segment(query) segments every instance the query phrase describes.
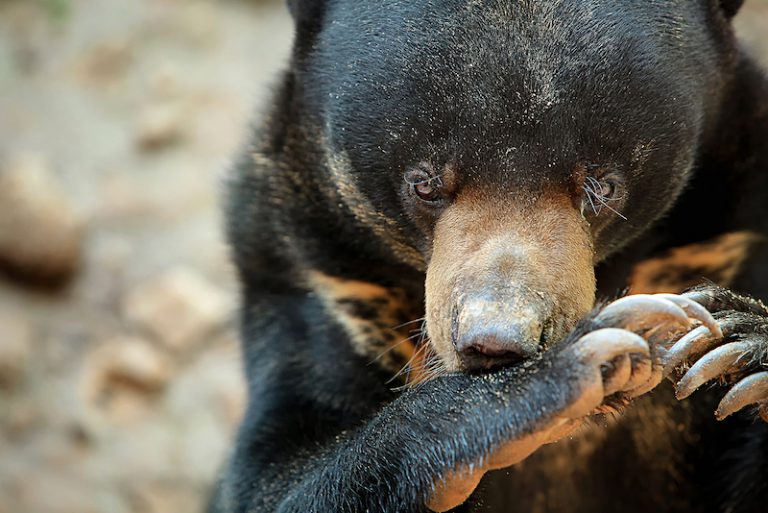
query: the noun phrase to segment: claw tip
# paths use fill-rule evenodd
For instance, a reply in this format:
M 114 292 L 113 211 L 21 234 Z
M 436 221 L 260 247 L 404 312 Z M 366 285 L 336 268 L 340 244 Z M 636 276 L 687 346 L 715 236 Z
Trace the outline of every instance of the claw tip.
M 676 395 L 677 400 L 683 400 L 687 398 L 691 395 L 692 391 L 689 391 L 685 389 L 677 388 L 675 392 L 675 397 Z

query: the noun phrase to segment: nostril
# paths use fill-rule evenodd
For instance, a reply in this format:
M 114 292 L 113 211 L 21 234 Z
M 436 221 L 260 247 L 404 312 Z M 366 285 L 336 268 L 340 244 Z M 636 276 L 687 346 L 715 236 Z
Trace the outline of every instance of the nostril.
M 500 357 L 512 354 L 519 354 L 512 348 L 507 348 L 495 342 L 495 340 L 488 339 L 484 340 L 479 340 L 467 348 L 465 352 L 469 354 L 486 356 L 489 357 Z
M 502 337 L 492 333 L 484 332 L 471 337 L 461 337 L 456 347 L 463 364 L 468 370 L 485 369 L 518 363 L 535 355 L 538 349 L 539 345 L 537 340 L 524 340 Z
M 521 362 L 529 357 L 513 350 L 489 350 L 483 346 L 471 346 L 459 353 L 464 367 L 468 370 L 486 370 L 502 366 L 513 365 Z

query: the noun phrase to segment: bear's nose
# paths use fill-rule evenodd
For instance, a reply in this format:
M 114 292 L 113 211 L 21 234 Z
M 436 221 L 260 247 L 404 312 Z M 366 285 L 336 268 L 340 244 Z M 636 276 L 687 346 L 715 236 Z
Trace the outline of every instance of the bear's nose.
M 537 322 L 521 322 L 514 326 L 506 325 L 503 330 L 487 327 L 474 330 L 460 337 L 455 344 L 464 367 L 468 370 L 486 369 L 499 366 L 513 364 L 529 358 L 535 355 L 539 349 L 542 331 L 541 324 Z
M 465 370 L 477 370 L 512 364 L 530 358 L 538 352 L 542 344 L 545 317 L 541 309 L 529 304 L 523 309 L 510 307 L 478 298 L 474 298 L 463 303 L 454 321 L 454 344 Z

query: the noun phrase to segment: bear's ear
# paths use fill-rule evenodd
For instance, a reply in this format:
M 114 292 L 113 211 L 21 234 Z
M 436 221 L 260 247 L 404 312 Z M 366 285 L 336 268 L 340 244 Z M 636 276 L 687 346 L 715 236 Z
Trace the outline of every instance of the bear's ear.
M 720 6 L 724 13 L 728 18 L 735 16 L 743 4 L 745 0 L 719 0 Z

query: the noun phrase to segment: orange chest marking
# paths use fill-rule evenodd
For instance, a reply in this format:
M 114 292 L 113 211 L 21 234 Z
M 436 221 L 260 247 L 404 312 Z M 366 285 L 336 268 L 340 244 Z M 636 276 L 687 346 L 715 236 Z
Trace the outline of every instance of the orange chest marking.
M 754 246 L 764 241 L 763 237 L 752 232 L 734 232 L 722 235 L 712 240 L 675 248 L 660 256 L 639 263 L 633 268 L 629 281 L 630 294 L 677 293 L 708 280 L 725 287 L 730 286 L 741 271 Z
M 355 352 L 388 369 L 396 371 L 402 368 L 406 362 L 413 358 L 421 324 L 415 321 L 418 315 L 411 306 L 404 291 L 387 288 L 377 284 L 331 276 L 315 270 L 308 274 L 308 285 L 319 297 L 330 314 L 344 329 L 353 345 Z

